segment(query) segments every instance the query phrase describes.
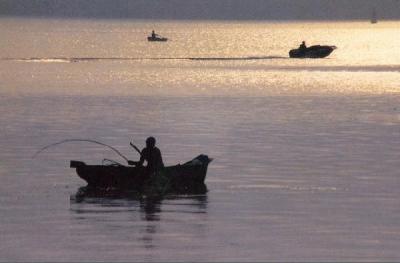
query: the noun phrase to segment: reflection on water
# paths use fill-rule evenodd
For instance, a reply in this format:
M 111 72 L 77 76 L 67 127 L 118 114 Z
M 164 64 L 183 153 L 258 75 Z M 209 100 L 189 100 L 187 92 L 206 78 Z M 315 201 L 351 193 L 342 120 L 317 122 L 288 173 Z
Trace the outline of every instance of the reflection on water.
M 78 189 L 77 193 L 70 197 L 71 204 L 100 204 L 105 207 L 110 206 L 114 207 L 119 206 L 131 205 L 140 207 L 140 211 L 151 216 L 162 211 L 160 208 L 163 201 L 169 203 L 175 201 L 182 205 L 192 205 L 202 209 L 206 209 L 207 199 L 207 193 L 189 195 L 191 194 L 179 195 L 175 195 L 171 194 L 163 196 L 153 197 L 148 197 L 135 192 L 124 192 L 112 190 L 105 194 L 104 191 L 100 192 L 93 190 L 88 190 L 87 187 L 82 187 Z M 76 209 L 70 209 L 77 212 L 84 212 L 84 210 Z M 193 201 L 191 202 L 185 202 L 187 201 Z
M 145 214 L 145 217 L 144 217 L 146 221 L 156 221 L 160 220 L 161 206 L 161 200 L 152 200 L 144 199 L 140 204 L 141 212 Z
M 71 196 L 70 200 L 70 208 L 72 219 L 71 225 L 80 224 L 89 225 L 89 228 L 80 228 L 79 235 L 90 237 L 93 234 L 92 227 L 98 227 L 104 229 L 102 231 L 112 231 L 112 236 L 127 234 L 129 245 L 133 247 L 139 247 L 152 253 L 158 248 L 157 240 L 166 236 L 170 236 L 171 238 L 184 238 L 184 232 L 181 237 L 174 231 L 175 227 L 196 229 L 196 221 L 193 226 L 187 220 L 184 226 L 178 222 L 169 228 L 165 228 L 165 224 L 171 224 L 170 218 L 172 217 L 177 219 L 188 214 L 207 214 L 207 194 L 199 195 L 169 195 L 162 198 L 150 198 L 133 193 L 117 194 L 116 192 L 105 197 L 97 195 L 92 192 L 85 195 L 81 193 L 86 190 L 80 188 L 76 194 Z M 129 227 L 120 228 L 115 226 L 124 220 L 124 225 Z M 194 235 L 201 235 L 201 228 L 196 231 Z

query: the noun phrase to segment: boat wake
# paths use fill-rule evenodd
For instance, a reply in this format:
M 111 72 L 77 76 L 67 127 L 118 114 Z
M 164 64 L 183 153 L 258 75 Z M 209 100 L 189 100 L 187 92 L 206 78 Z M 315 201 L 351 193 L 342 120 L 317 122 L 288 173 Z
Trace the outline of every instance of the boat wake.
M 65 57 L 41 58 L 34 57 L 30 58 L 0 58 L 0 61 L 12 61 L 34 63 L 77 63 L 88 62 L 111 61 L 152 61 L 150 60 L 159 61 L 165 60 L 198 61 L 243 61 L 266 60 L 292 60 L 292 58 L 280 56 L 250 56 L 246 57 L 73 57 L 69 58 Z M 337 65 L 331 66 L 303 64 L 298 64 L 294 65 L 272 65 L 258 66 L 253 69 L 269 71 L 310 71 L 315 72 L 319 71 L 324 72 L 400 72 L 400 65 Z
M 289 71 L 306 71 L 319 72 L 317 71 L 324 72 L 400 72 L 400 65 L 377 65 L 355 66 L 344 66 L 338 65 L 340 66 L 272 66 L 265 70 Z
M 44 58 L 39 58 L 35 57 L 29 58 L 3 58 L 0 60 L 7 61 L 31 62 L 54 63 L 70 63 L 79 62 L 102 61 L 124 61 L 147 60 L 182 60 L 213 61 L 252 60 L 257 60 L 280 59 L 288 59 L 288 57 L 276 56 L 251 56 L 247 57 L 74 57 L 68 58 L 64 57 Z
M 336 66 L 326 66 L 320 65 L 316 66 L 304 65 L 287 65 L 281 66 L 269 65 L 264 67 L 260 66 L 256 66 L 251 69 L 263 71 L 276 71 L 299 72 L 339 72 L 337 73 L 344 72 L 390 72 L 400 72 L 400 65 L 377 65 L 355 66 L 344 66 L 340 65 Z
M 73 62 L 69 59 L 65 58 L 3 58 L 0 60 L 7 61 L 11 61 L 24 62 L 43 63 L 68 63 Z
M 223 61 L 248 60 L 261 60 L 280 59 L 289 59 L 288 57 L 278 56 L 252 56 L 248 57 L 207 57 L 199 58 L 185 58 L 189 60 L 208 61 Z

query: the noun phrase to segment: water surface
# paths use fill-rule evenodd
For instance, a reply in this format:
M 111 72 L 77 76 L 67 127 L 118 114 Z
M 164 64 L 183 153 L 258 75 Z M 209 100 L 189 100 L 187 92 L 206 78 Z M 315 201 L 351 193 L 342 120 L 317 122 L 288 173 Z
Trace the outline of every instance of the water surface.
M 2 19 L 1 25 L 0 102 L 0 260 L 5 261 L 177 261 L 395 261 L 399 260 L 400 216 L 398 206 L 400 181 L 398 176 L 400 107 L 399 102 L 399 54 L 393 51 L 399 43 L 397 23 L 380 23 L 375 26 L 365 23 L 226 23 L 90 21 Z M 140 147 L 148 135 L 156 136 L 166 164 L 184 163 L 202 152 L 215 159 L 209 166 L 206 182 L 209 192 L 203 195 L 168 196 L 160 201 L 143 198 L 78 198 L 74 196 L 84 184 L 69 167 L 69 160 L 75 159 L 96 165 L 106 158 L 123 161 L 109 149 L 85 143 L 71 143 L 49 149 L 33 160 L 32 155 L 43 146 L 61 140 L 75 138 L 95 139 L 113 146 L 132 159 L 139 158 L 129 144 L 131 140 Z M 304 38 L 310 44 L 331 44 L 340 47 L 329 58 L 320 60 L 294 60 L 286 58 L 288 50 L 298 45 Z M 144 40 L 152 28 L 171 39 L 168 43 L 151 45 Z

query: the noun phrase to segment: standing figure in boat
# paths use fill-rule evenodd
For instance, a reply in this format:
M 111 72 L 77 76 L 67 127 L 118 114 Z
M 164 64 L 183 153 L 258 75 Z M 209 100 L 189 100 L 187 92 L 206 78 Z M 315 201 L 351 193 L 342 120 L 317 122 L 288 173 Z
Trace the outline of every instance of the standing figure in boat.
M 128 161 L 129 166 L 130 165 L 142 166 L 145 160 L 147 163 L 146 169 L 147 171 L 147 175 L 149 176 L 164 168 L 164 164 L 162 158 L 161 151 L 155 146 L 156 142 L 156 140 L 154 137 L 150 137 L 146 139 L 146 146 L 141 152 L 141 156 L 139 161 Z
M 151 35 L 147 37 L 148 41 L 150 41 L 155 42 L 153 41 L 160 42 L 166 42 L 168 39 L 164 37 L 159 36 L 161 35 L 156 34 L 154 30 L 152 30 Z
M 307 49 L 305 41 L 302 41 L 302 42 L 299 47 L 300 52 L 301 51 L 305 51 Z

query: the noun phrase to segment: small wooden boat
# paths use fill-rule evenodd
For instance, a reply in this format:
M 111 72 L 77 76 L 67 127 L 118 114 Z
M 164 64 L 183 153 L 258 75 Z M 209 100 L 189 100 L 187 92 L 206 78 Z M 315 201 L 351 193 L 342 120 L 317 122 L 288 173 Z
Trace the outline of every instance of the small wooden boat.
M 147 37 L 148 41 L 153 42 L 165 42 L 169 39 L 168 38 L 160 37 L 155 36 L 157 37 L 148 36 L 150 37 Z
M 328 56 L 338 47 L 334 46 L 327 46 L 315 45 L 307 48 L 301 49 L 299 48 L 290 50 L 289 55 L 292 58 L 323 58 Z
M 154 192 L 158 194 L 170 193 L 171 192 L 175 193 L 196 192 L 206 188 L 204 183 L 207 171 L 208 165 L 212 160 L 206 155 L 199 155 L 191 161 L 173 166 L 166 167 L 155 174 L 148 175 L 145 167 L 130 167 L 119 164 L 109 165 L 88 165 L 80 161 L 70 161 L 70 168 L 76 168 L 77 175 L 88 183 L 88 187 L 106 189 L 104 188 L 126 190 L 132 190 L 140 192 Z

